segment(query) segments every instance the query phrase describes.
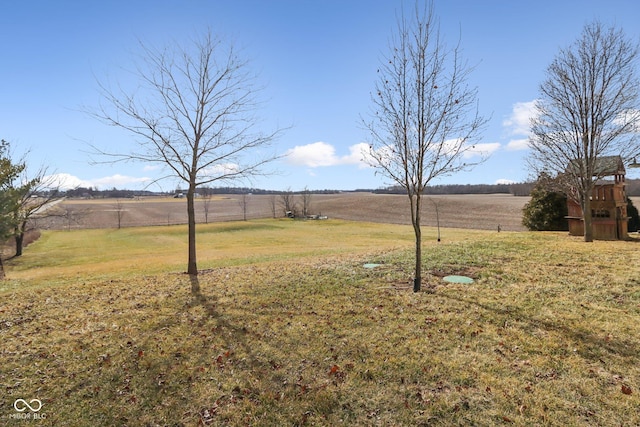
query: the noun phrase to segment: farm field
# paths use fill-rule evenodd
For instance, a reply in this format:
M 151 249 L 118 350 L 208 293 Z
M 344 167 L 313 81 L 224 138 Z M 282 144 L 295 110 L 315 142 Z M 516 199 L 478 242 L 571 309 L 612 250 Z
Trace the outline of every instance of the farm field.
M 150 198 L 138 200 L 116 200 L 112 199 L 84 200 L 71 199 L 63 201 L 58 208 L 58 217 L 40 221 L 39 227 L 54 229 L 117 228 L 119 221 L 121 227 L 152 226 L 187 224 L 185 199 L 163 198 Z M 469 194 L 465 195 L 438 195 L 424 197 L 422 225 L 436 227 L 438 218 L 441 228 L 454 228 L 492 230 L 517 231 L 526 231 L 522 224 L 522 210 L 531 197 L 517 197 L 506 194 Z M 406 196 L 367 193 L 347 192 L 348 193 L 311 195 L 310 213 L 328 216 L 333 219 L 396 224 L 411 224 Z M 220 195 L 212 197 L 206 215 L 203 200 L 196 200 L 196 221 L 201 223 L 235 221 L 245 219 L 258 219 L 283 217 L 283 210 L 279 196 L 249 195 L 244 199 L 239 195 Z M 636 207 L 640 207 L 640 197 L 631 197 Z
M 151 198 L 138 200 L 83 200 L 69 199 L 60 204 L 62 215 L 39 225 L 54 229 L 99 228 L 117 228 L 119 220 L 122 227 L 154 225 L 186 224 L 186 199 Z M 486 195 L 442 195 L 425 197 L 423 209 L 423 225 L 436 226 L 436 206 L 441 227 L 497 230 L 499 225 L 502 230 L 519 231 L 525 230 L 521 225 L 522 209 L 530 197 L 516 197 L 505 194 Z M 369 222 L 411 224 L 407 196 L 346 192 L 335 194 L 315 194 L 311 196 L 310 213 L 326 215 L 330 218 Z M 283 213 L 280 196 L 260 195 L 248 195 L 245 200 L 239 195 L 221 195 L 212 197 L 205 215 L 205 202 L 201 199 L 196 201 L 197 223 L 241 220 L 245 217 L 251 219 L 282 217 Z M 301 196 L 295 196 L 300 204 Z
M 31 426 L 129 425 L 133 426 L 312 425 L 462 425 L 631 426 L 640 424 L 640 270 L 637 241 L 585 243 L 564 233 L 539 233 L 449 228 L 441 244 L 435 241 L 436 229 L 425 228 L 425 291 L 410 292 L 412 229 L 406 225 L 339 220 L 305 221 L 266 219 L 201 225 L 198 230 L 201 292 L 191 293 L 191 279 L 183 273 L 186 262 L 185 226 L 47 231 L 21 257 L 7 262 L 8 279 L 0 284 L 0 425 L 22 425 L 13 404 L 19 399 L 38 399 L 42 405 L 37 414 L 26 410 Z M 450 284 L 441 279 L 448 274 L 461 274 L 474 278 L 472 284 Z

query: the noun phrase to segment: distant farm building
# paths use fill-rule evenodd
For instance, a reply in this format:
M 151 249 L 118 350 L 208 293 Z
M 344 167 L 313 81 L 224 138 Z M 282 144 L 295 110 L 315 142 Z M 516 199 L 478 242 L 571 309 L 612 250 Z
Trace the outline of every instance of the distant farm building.
M 625 190 L 625 170 L 623 162 L 620 156 L 609 156 L 598 159 L 595 174 L 600 177 L 593 190 L 591 198 L 592 222 L 593 238 L 597 240 L 622 240 L 628 238 L 628 227 L 627 204 Z M 567 206 L 569 211 L 567 216 L 570 235 L 579 236 L 584 236 L 584 226 L 583 213 L 580 204 L 568 197 Z

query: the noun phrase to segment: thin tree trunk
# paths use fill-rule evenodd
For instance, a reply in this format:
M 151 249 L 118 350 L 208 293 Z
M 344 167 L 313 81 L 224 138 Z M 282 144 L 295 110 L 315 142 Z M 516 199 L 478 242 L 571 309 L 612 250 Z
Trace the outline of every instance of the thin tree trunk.
M 196 256 L 196 232 L 195 209 L 194 203 L 195 195 L 195 185 L 190 184 L 187 194 L 188 231 L 188 265 L 187 274 L 194 276 L 198 275 Z
M 590 194 L 585 196 L 583 202 L 583 215 L 584 237 L 584 242 L 593 242 L 593 233 L 592 218 L 591 205 Z
M 420 216 L 420 194 L 415 194 L 415 200 L 413 195 L 408 196 L 410 197 L 412 223 L 415 235 L 415 261 L 414 276 L 413 291 L 416 292 L 420 291 L 421 287 L 421 239 Z

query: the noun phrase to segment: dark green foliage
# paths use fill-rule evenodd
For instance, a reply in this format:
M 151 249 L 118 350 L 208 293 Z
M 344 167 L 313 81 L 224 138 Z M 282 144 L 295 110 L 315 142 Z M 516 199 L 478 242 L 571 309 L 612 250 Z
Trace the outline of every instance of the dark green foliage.
M 632 200 L 627 196 L 627 206 L 628 226 L 628 232 L 636 232 L 640 230 L 640 216 L 637 208 L 633 204 Z
M 2 140 L 0 143 L 0 240 L 3 242 L 13 234 L 16 224 L 16 209 L 21 193 L 21 187 L 16 188 L 14 183 L 26 166 L 24 163 L 15 164 L 10 157 L 9 146 L 8 142 Z
M 568 230 L 567 215 L 567 199 L 564 194 L 546 189 L 543 185 L 537 183 L 531 193 L 531 200 L 527 203 L 523 209 L 523 225 L 532 231 L 564 231 Z

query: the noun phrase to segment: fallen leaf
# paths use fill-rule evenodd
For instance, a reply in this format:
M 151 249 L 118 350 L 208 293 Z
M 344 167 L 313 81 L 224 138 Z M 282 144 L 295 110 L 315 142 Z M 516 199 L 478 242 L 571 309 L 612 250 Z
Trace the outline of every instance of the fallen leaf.
M 626 395 L 630 395 L 632 394 L 632 390 L 631 387 L 627 386 L 626 386 L 623 384 L 621 388 L 622 393 Z

